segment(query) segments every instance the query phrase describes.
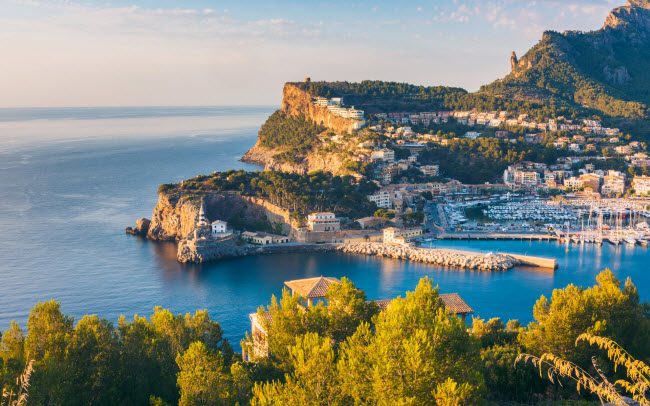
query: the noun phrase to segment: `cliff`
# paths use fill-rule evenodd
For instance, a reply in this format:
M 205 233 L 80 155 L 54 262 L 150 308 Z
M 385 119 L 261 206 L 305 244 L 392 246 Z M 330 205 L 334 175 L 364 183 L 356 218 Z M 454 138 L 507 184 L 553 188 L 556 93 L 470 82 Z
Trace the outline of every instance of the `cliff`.
M 337 151 L 324 151 L 317 142 L 309 152 L 299 159 L 295 159 L 294 153 L 291 161 L 278 156 L 292 149 L 287 147 L 279 148 L 269 148 L 262 145 L 262 141 L 259 137 L 256 144 L 240 159 L 244 162 L 252 163 L 264 166 L 265 170 L 273 170 L 303 174 L 319 170 L 340 174 L 345 171 L 341 168 L 345 162 L 345 158 Z M 331 113 L 327 108 L 314 105 L 312 95 L 291 83 L 286 83 L 283 90 L 282 104 L 281 111 L 290 116 L 300 115 L 326 129 L 336 133 L 351 132 L 355 130 L 355 120 L 346 119 Z
M 151 221 L 146 235 L 148 239 L 170 241 L 184 238 L 193 231 L 197 223 L 200 205 L 200 196 L 203 200 L 207 219 L 211 221 L 219 219 L 227 220 L 234 215 L 238 215 L 247 221 L 266 221 L 272 224 L 277 223 L 282 224 L 284 234 L 292 230 L 289 211 L 255 197 L 245 196 L 232 192 L 203 193 L 203 196 L 160 193 L 158 202 L 153 211 Z
M 271 170 L 302 174 L 320 170 L 338 175 L 345 172 L 343 166 L 346 160 L 344 156 L 339 152 L 325 152 L 316 147 L 316 151 L 309 152 L 300 162 L 291 162 L 277 158 L 277 155 L 285 151 L 278 149 L 269 149 L 261 146 L 259 140 L 241 159 L 242 162 L 252 163 L 263 166 L 265 170 Z

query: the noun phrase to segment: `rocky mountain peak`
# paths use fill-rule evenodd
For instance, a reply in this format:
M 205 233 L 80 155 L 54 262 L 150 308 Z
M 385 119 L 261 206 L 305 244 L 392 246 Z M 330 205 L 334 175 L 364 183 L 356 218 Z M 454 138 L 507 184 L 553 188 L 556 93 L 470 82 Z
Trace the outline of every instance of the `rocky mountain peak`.
M 650 0 L 628 0 L 625 6 L 619 7 L 613 10 L 609 15 L 606 20 L 603 28 L 627 31 L 631 29 L 634 31 L 638 30 L 643 31 L 650 31 Z
M 628 0 L 625 6 L 628 7 L 634 7 L 641 8 L 650 9 L 650 0 Z

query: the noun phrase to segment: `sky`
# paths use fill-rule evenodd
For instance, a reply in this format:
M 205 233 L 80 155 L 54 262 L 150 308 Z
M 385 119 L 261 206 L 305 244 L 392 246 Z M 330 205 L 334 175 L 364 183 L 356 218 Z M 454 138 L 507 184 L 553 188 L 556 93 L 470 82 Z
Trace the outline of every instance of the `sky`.
M 127 106 L 280 105 L 282 85 L 288 81 L 299 81 L 308 76 L 315 80 L 338 80 L 357 81 L 369 79 L 405 82 L 426 86 L 437 85 L 457 86 L 472 91 L 507 74 L 510 68 L 510 53 L 514 50 L 521 56 L 538 41 L 545 30 L 592 30 L 600 28 L 610 10 L 623 4 L 625 0 L 519 0 L 341 1 L 240 0 L 231 2 L 203 0 L 151 0 L 133 1 L 111 0 L 0 0 L 0 107 Z

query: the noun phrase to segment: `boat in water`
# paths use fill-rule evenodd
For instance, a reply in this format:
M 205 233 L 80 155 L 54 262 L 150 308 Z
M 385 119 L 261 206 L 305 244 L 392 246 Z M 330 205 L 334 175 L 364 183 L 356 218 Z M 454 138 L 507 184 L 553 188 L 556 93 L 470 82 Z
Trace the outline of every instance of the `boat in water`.
M 631 237 L 626 237 L 624 240 L 627 244 L 632 245 L 636 245 L 637 241 L 635 238 Z

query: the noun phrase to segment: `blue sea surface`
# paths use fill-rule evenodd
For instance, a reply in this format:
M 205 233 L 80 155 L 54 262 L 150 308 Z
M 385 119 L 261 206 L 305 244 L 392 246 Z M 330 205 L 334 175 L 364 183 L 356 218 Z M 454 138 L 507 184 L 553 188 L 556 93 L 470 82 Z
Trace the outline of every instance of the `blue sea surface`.
M 77 317 L 92 313 L 116 322 L 119 316 L 150 315 L 157 305 L 179 314 L 207 308 L 212 318 L 220 322 L 235 348 L 250 326 L 248 314 L 269 303 L 271 294 L 280 295 L 285 280 L 324 275 L 350 278 L 373 299 L 393 298 L 413 289 L 421 277 L 428 276 L 445 292 L 458 292 L 481 318 L 516 318 L 526 323 L 532 320 L 532 307 L 541 294 L 550 296 L 553 290 L 570 284 L 592 286 L 599 271 L 609 266 L 622 281 L 630 275 L 644 300 L 650 299 L 648 249 L 644 247 L 572 245 L 568 254 L 563 246 L 554 242 L 503 241 L 495 242 L 433 242 L 435 246 L 491 252 L 508 252 L 553 257 L 560 263 L 557 272 L 523 268 L 501 273 L 463 271 L 398 260 L 340 254 L 297 254 L 240 258 L 201 265 L 180 265 L 176 260 L 176 244 L 150 242 L 124 233 L 124 229 L 141 217 L 151 217 L 159 185 L 218 170 L 237 169 L 255 170 L 259 167 L 237 161 L 254 144 L 260 126 L 275 107 L 167 107 L 135 108 L 35 109 L 0 109 L 0 329 L 5 330 L 14 318 L 24 327 L 30 310 L 37 302 L 54 298 L 61 302 L 64 313 Z

